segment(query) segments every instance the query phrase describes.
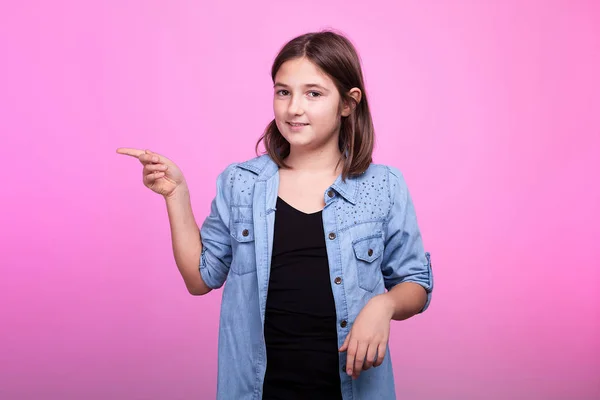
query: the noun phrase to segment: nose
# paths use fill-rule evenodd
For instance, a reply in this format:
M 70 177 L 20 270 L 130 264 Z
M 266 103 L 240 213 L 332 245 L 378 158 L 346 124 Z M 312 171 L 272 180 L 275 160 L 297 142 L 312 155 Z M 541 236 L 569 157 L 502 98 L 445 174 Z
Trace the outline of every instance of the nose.
M 301 98 L 297 96 L 290 96 L 290 100 L 288 106 L 288 113 L 291 115 L 302 115 L 303 111 L 301 102 Z

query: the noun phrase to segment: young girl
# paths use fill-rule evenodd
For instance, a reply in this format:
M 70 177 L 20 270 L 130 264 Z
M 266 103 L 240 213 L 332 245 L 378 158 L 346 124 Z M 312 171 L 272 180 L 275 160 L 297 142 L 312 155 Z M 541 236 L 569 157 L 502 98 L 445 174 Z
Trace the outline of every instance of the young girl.
M 274 118 L 257 144 L 263 142 L 268 153 L 245 162 L 229 165 L 220 175 L 209 215 L 199 229 L 193 216 L 187 184 L 179 168 L 168 158 L 151 151 L 121 148 L 117 152 L 138 158 L 143 166 L 143 183 L 166 199 L 175 261 L 190 294 L 203 295 L 225 284 L 222 299 L 219 334 L 218 400 L 262 399 L 395 399 L 395 389 L 391 360 L 387 345 L 391 320 L 404 320 L 427 309 L 433 285 L 429 253 L 425 252 L 408 186 L 397 168 L 372 163 L 374 132 L 358 55 L 348 39 L 331 31 L 304 34 L 290 41 L 281 50 L 272 66 Z

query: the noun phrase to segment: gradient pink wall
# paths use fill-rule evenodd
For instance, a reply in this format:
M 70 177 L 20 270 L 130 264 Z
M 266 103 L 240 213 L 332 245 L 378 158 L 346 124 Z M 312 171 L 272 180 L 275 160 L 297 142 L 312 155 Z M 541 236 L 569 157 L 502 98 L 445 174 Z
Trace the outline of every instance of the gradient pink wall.
M 378 136 L 376 162 L 393 164 L 404 171 L 414 198 L 428 250 L 432 252 L 436 289 L 430 311 L 409 321 L 393 323 L 391 342 L 399 399 L 600 399 L 600 196 L 598 173 L 600 169 L 600 8 L 595 1 L 371 1 L 363 3 L 306 1 L 301 2 L 261 1 L 243 2 L 129 1 L 39 1 L 5 2 L 0 7 L 0 154 L 4 172 L 0 190 L 0 399 L 212 399 L 216 390 L 216 350 L 220 291 L 203 298 L 188 296 L 172 259 L 168 223 L 163 200 L 142 186 L 140 164 L 114 152 L 120 146 L 149 148 L 173 158 L 182 168 L 190 184 L 196 218 L 200 223 L 208 212 L 217 174 L 229 163 L 253 157 L 253 144 L 272 116 L 269 66 L 279 47 L 293 35 L 332 26 L 348 34 L 361 53 Z

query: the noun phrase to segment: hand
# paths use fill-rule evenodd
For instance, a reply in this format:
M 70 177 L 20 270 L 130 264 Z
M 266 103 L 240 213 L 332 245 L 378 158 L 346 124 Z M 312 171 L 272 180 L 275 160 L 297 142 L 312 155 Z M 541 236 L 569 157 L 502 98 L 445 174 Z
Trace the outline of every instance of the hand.
M 346 372 L 354 379 L 358 378 L 362 370 L 367 370 L 373 366 L 376 367 L 382 364 L 385 355 L 389 337 L 390 323 L 393 313 L 391 306 L 386 300 L 385 295 L 380 295 L 371 299 L 359 314 L 339 351 L 342 352 L 347 351 L 347 355 Z
M 169 197 L 173 195 L 177 188 L 184 186 L 185 182 L 184 176 L 175 163 L 165 157 L 153 152 L 149 150 L 143 150 L 127 148 L 118 148 L 117 153 L 131 156 L 137 158 L 143 166 L 143 181 L 144 185 L 153 191 L 165 197 Z

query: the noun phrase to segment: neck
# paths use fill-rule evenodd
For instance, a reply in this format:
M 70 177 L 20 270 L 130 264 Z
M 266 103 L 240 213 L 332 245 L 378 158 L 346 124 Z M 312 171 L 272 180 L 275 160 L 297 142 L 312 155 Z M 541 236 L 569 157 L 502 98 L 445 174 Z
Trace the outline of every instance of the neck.
M 312 149 L 291 147 L 289 156 L 286 158 L 286 162 L 293 170 L 301 170 L 312 173 L 330 173 L 334 175 L 341 173 L 343 163 L 338 163 L 341 157 L 341 153 L 338 146 L 337 138 L 327 144 L 318 148 Z

